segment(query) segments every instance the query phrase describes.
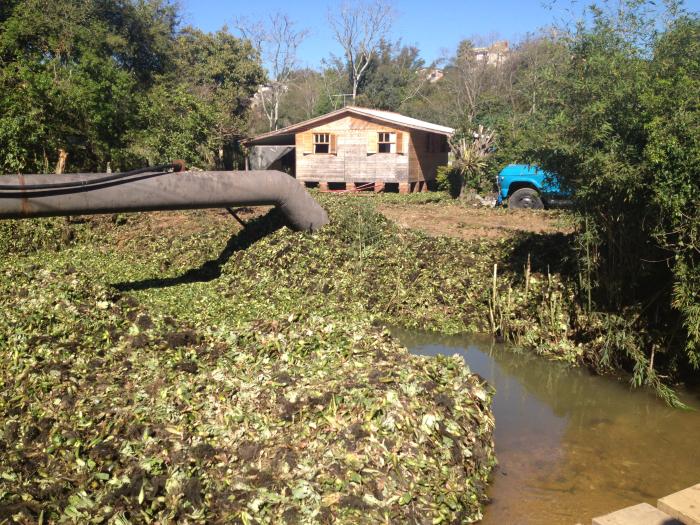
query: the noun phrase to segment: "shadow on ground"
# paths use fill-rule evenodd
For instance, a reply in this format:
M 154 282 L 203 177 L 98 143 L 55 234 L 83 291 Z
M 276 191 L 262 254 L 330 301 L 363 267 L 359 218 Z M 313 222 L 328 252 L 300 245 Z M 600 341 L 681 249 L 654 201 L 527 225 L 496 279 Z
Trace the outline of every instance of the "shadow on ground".
M 523 273 L 529 256 L 531 271 L 546 275 L 547 273 L 558 274 L 571 278 L 576 276 L 578 269 L 575 248 L 575 238 L 573 234 L 561 233 L 539 233 L 521 232 L 513 236 L 513 248 L 510 255 L 503 267 L 515 273 Z
M 178 276 L 163 278 L 154 278 L 142 280 L 116 283 L 112 286 L 122 292 L 164 288 L 186 284 L 211 281 L 221 276 L 222 268 L 234 253 L 248 248 L 258 241 L 280 229 L 286 225 L 283 215 L 275 208 L 271 210 L 265 215 L 252 220 L 246 224 L 245 228 L 232 236 L 216 259 L 207 261 L 198 267 L 190 269 Z

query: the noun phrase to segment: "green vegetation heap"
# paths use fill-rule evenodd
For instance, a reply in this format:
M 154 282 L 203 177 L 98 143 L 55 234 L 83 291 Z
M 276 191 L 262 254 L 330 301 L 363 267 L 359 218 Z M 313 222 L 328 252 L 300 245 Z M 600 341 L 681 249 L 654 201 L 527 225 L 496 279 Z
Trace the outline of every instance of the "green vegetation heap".
M 378 248 L 404 242 L 395 228 L 368 207 L 337 204 L 330 207 L 335 222 L 317 234 L 297 234 L 287 230 L 274 210 L 234 235 L 236 223 L 220 212 L 104 217 L 70 225 L 59 219 L 3 223 L 0 235 L 0 360 L 0 518 L 19 522 L 54 521 L 141 523 L 157 521 L 223 522 L 232 519 L 248 523 L 369 523 L 429 519 L 440 522 L 479 520 L 488 476 L 494 463 L 490 388 L 458 358 L 426 358 L 410 355 L 363 312 L 369 298 L 353 291 L 381 277 L 356 278 L 384 256 Z M 399 320 L 409 308 L 392 281 L 386 281 L 373 293 Z M 372 239 L 356 239 L 353 223 L 371 220 Z M 430 240 L 425 238 L 422 280 L 428 285 Z M 394 262 L 407 262 L 414 252 L 401 253 Z

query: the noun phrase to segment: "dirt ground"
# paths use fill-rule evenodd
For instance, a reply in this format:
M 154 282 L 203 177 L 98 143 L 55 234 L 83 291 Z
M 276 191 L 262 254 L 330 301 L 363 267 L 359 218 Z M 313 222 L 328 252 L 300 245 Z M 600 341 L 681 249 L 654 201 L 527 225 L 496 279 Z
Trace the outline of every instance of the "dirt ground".
M 383 205 L 378 208 L 383 214 L 401 227 L 419 229 L 430 235 L 437 236 L 447 236 L 466 239 L 489 238 L 493 239 L 509 237 L 519 232 L 546 233 L 571 233 L 574 229 L 567 212 L 538 210 L 516 210 L 485 208 L 474 208 L 428 204 L 406 204 L 404 205 Z

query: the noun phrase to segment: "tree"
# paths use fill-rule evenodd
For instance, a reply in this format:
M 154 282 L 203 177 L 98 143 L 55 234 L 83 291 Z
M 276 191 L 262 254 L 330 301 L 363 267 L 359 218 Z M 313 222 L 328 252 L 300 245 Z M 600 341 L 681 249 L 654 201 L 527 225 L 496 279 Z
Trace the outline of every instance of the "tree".
M 294 72 L 291 79 L 288 90 L 284 94 L 280 103 L 280 121 L 284 126 L 310 119 L 318 115 L 317 110 L 323 94 L 323 84 L 324 80 L 322 74 L 312 69 L 302 69 Z
M 176 50 L 177 78 L 172 80 L 177 84 L 183 85 L 187 91 L 212 108 L 214 119 L 212 143 L 216 150 L 215 163 L 219 168 L 224 167 L 224 153 L 235 147 L 235 140 L 246 135 L 248 110 L 255 92 L 264 79 L 264 72 L 259 62 L 257 53 L 249 41 L 235 37 L 225 27 L 215 33 L 206 33 L 188 26 L 182 30 L 176 40 Z
M 419 51 L 416 47 L 402 46 L 400 42 L 393 44 L 382 39 L 379 45 L 377 51 L 365 73 L 360 85 L 362 92 L 358 97 L 359 103 L 373 108 L 394 111 L 400 111 L 403 105 L 417 96 L 428 83 L 424 60 L 419 58 Z
M 650 69 L 651 85 L 644 98 L 644 105 L 650 118 L 646 128 L 649 134 L 645 149 L 645 156 L 654 194 L 653 201 L 657 211 L 653 234 L 655 239 L 664 250 L 673 255 L 672 264 L 674 279 L 672 305 L 681 312 L 687 336 L 685 349 L 695 370 L 700 368 L 700 202 L 700 108 L 700 18 L 680 18 L 656 43 Z
M 178 32 L 178 10 L 167 0 L 14 0 L 0 5 L 0 172 L 52 172 L 59 159 L 67 160 L 67 171 L 104 171 L 108 168 L 121 169 L 170 160 L 175 153 L 200 165 L 222 164 L 223 149 L 233 148 L 233 138 L 243 134 L 251 98 L 264 75 L 254 48 L 223 30 L 211 35 L 187 28 Z M 173 118 L 180 119 L 191 132 L 190 140 L 183 137 Z
M 507 83 L 510 89 L 509 98 L 514 113 L 525 113 L 531 115 L 537 112 L 542 97 L 546 96 L 548 79 L 556 75 L 556 69 L 568 61 L 569 54 L 565 44 L 553 36 L 529 36 L 515 49 L 506 65 L 508 69 L 507 73 L 512 81 Z
M 269 129 L 274 130 L 278 128 L 281 100 L 293 79 L 293 75 L 297 62 L 297 50 L 308 34 L 307 29 L 297 30 L 294 23 L 286 14 L 276 13 L 271 15 L 265 22 L 260 21 L 252 22 L 245 19 L 240 19 L 235 23 L 238 29 L 244 37 L 250 40 L 257 49 L 268 69 L 268 81 L 265 90 L 261 90 L 258 95 L 264 112 L 269 122 Z
M 142 95 L 153 83 L 155 76 L 170 66 L 167 39 L 174 29 L 176 12 L 166 2 L 158 0 L 146 2 L 102 2 L 95 0 L 45 2 L 38 0 L 25 0 L 3 5 L 3 22 L 0 32 L 0 137 L 0 171 L 49 171 L 56 163 L 60 150 L 68 151 L 70 164 L 75 168 L 104 170 L 114 154 L 124 148 L 127 132 L 134 123 L 134 108 Z
M 474 125 L 477 115 L 483 111 L 488 94 L 498 90 L 504 77 L 504 68 L 500 66 L 489 64 L 487 60 L 478 60 L 470 40 L 464 40 L 459 45 L 457 54 L 448 65 L 444 81 L 451 97 L 460 122 L 466 128 L 470 128 Z
M 527 158 L 558 174 L 561 181 L 575 191 L 575 201 L 585 226 L 580 234 L 582 278 L 582 289 L 590 291 L 593 299 L 590 314 L 602 327 L 604 341 L 600 359 L 603 366 L 631 364 L 635 385 L 651 385 L 671 403 L 678 402 L 662 381 L 659 371 L 677 378 L 678 371 L 700 368 L 700 280 L 698 242 L 698 168 L 700 164 L 700 115 L 698 93 L 700 89 L 700 31 L 697 17 L 673 21 L 673 9 L 667 10 L 672 25 L 660 27 L 658 13 L 648 14 L 653 2 L 631 0 L 620 2 L 620 9 L 612 14 L 596 6 L 568 38 L 568 58 L 564 66 L 544 79 L 546 93 L 526 127 Z
M 361 2 L 351 4 L 347 2 L 342 3 L 339 10 L 329 12 L 329 21 L 336 40 L 342 47 L 349 77 L 349 81 L 352 91 L 353 102 L 357 98 L 359 86 L 382 41 L 387 37 L 392 24 L 394 15 L 391 5 L 384 0 L 375 0 L 371 2 Z
M 220 117 L 216 107 L 190 92 L 185 85 L 168 86 L 161 84 L 154 87 L 141 101 L 137 109 L 141 126 L 131 132 L 129 153 L 151 165 L 174 159 L 183 159 L 188 166 L 206 166 L 215 164 L 215 153 L 220 148 L 219 135 L 211 132 L 217 128 L 217 122 Z

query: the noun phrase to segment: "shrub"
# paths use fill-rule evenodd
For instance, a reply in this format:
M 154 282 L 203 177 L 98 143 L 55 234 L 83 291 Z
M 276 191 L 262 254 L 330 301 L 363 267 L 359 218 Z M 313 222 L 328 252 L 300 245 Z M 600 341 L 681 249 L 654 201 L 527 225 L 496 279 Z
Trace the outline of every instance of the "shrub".
M 453 198 L 457 198 L 460 194 L 462 185 L 462 178 L 457 170 L 450 166 L 438 166 L 436 181 L 438 190 L 448 192 Z

